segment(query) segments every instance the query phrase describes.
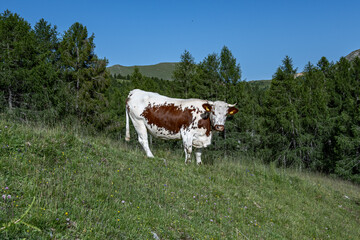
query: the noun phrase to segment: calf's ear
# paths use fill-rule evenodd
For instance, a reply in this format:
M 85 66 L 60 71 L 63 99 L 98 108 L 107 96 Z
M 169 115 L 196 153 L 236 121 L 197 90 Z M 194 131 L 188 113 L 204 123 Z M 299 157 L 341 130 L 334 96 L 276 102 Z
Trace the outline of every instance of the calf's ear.
M 229 115 L 233 115 L 237 113 L 239 110 L 238 109 L 234 107 L 230 107 L 229 109 L 228 107 L 228 113 Z
M 210 104 L 206 103 L 202 105 L 206 112 L 211 112 L 212 108 L 212 106 Z

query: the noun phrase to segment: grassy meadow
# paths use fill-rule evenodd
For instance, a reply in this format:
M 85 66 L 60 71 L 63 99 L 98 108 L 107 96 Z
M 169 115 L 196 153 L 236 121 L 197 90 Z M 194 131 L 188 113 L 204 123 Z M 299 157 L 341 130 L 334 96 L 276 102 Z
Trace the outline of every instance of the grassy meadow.
M 17 124 L 0 119 L 0 188 L 1 192 L 0 207 L 0 239 L 360 239 L 360 187 L 351 183 L 317 174 L 277 168 L 263 164 L 258 160 L 250 159 L 240 156 L 236 159 L 215 157 L 213 163 L 198 166 L 194 163 L 184 166 L 184 157 L 180 150 L 154 149 L 155 159 L 147 159 L 138 143 L 126 144 L 122 141 L 115 141 L 101 136 L 91 137 L 77 133 L 76 129 L 67 129 L 63 127 L 47 128 L 36 125 Z M 35 197 L 33 205 L 29 206 Z

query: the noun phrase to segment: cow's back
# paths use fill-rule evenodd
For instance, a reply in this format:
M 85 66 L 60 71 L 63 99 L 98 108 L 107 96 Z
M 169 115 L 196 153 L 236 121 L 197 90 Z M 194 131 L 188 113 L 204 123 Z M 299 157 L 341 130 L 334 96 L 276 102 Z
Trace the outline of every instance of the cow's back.
M 161 95 L 157 93 L 144 91 L 139 89 L 135 89 L 130 92 L 126 101 L 126 106 L 131 109 L 128 110 L 134 111 L 133 113 L 140 116 L 143 112 L 149 105 L 153 106 L 170 105 L 181 108 L 182 110 L 187 109 L 196 109 L 196 113 L 202 111 L 202 105 L 208 101 L 197 99 L 184 99 L 172 98 Z
M 166 102 L 166 99 L 170 99 L 169 98 L 153 92 L 147 92 L 139 89 L 135 89 L 131 91 L 130 90 L 128 97 L 126 101 L 126 106 L 130 114 L 134 117 L 140 119 L 144 118 L 141 115 L 145 109 L 145 108 L 149 106 L 149 104 L 154 103 L 161 104 Z

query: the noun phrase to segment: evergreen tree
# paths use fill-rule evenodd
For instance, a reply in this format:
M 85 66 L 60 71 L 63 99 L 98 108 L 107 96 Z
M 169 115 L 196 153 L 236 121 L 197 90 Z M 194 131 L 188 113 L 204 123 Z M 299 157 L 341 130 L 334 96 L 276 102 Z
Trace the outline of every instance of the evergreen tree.
M 279 165 L 288 166 L 294 163 L 301 166 L 298 149 L 302 147 L 299 138 L 301 132 L 300 117 L 297 111 L 299 106 L 298 97 L 298 89 L 299 85 L 298 80 L 294 78 L 296 71 L 292 63 L 292 59 L 287 56 L 283 61 L 283 65 L 278 68 L 272 80 L 270 89 L 267 96 L 265 107 L 265 114 L 266 114 L 264 139 L 267 149 L 271 154 L 267 153 L 267 161 L 276 161 Z
M 220 58 L 220 75 L 221 79 L 224 84 L 225 88 L 222 89 L 224 93 L 223 98 L 224 101 L 228 103 L 230 96 L 234 96 L 233 88 L 231 88 L 232 85 L 236 85 L 239 81 L 241 78 L 241 74 L 240 65 L 236 63 L 236 59 L 232 54 L 230 50 L 225 46 L 224 46 L 221 51 Z
M 299 98 L 300 103 L 298 111 L 301 116 L 301 121 L 302 131 L 300 136 L 301 146 L 299 149 L 300 157 L 305 167 L 310 167 L 314 169 L 320 169 L 322 165 L 323 149 L 323 144 L 326 140 L 327 136 L 326 126 L 329 126 L 328 117 L 329 119 L 329 114 L 327 105 L 328 103 L 328 94 L 326 90 L 326 83 L 325 72 L 328 66 L 326 58 L 322 58 L 319 62 L 317 68 L 310 63 L 305 67 L 304 74 L 299 90 L 300 93 Z
M 219 58 L 217 54 L 213 53 L 214 54 L 209 54 L 199 65 L 197 69 L 198 82 L 201 83 L 196 88 L 201 98 L 212 100 L 216 100 L 218 96 L 218 93 L 219 87 L 222 83 L 221 82 L 219 73 L 220 63 Z
M 144 78 L 139 69 L 136 65 L 134 69 L 134 70 L 130 77 L 131 83 L 132 83 L 132 87 L 135 89 L 141 89 L 146 90 L 143 88 Z
M 350 62 L 343 58 L 342 57 L 335 67 L 336 68 L 333 80 L 333 90 L 331 94 L 330 108 L 331 112 L 332 127 L 331 143 L 327 151 L 328 155 L 327 169 L 331 172 L 334 172 L 341 177 L 359 181 L 360 179 L 359 153 L 360 147 L 360 134 L 359 110 L 360 106 L 359 102 L 360 82 L 360 62 L 357 58 L 354 62 Z
M 63 83 L 60 79 L 59 73 L 60 69 L 58 48 L 59 42 L 56 26 L 52 27 L 48 22 L 42 19 L 34 26 L 34 31 L 36 42 L 36 64 L 32 69 L 32 77 L 31 96 L 28 100 L 28 102 L 33 102 L 33 110 L 45 110 L 52 113 L 53 116 L 48 117 L 56 118 L 61 110 L 61 103 L 63 98 L 61 95 Z
M 75 104 L 74 108 L 78 115 L 80 115 L 79 104 L 79 92 L 83 82 L 90 77 L 89 74 L 90 73 L 89 69 L 94 61 L 95 60 L 94 47 L 95 49 L 94 40 L 94 33 L 89 38 L 87 28 L 81 24 L 77 22 L 70 27 L 68 31 L 66 31 L 60 44 L 59 50 L 61 55 L 61 61 L 65 72 L 64 72 L 66 80 L 69 84 L 70 89 L 69 90 L 74 93 L 75 96 L 73 100 Z
M 176 64 L 175 69 L 173 73 L 173 78 L 177 81 L 181 83 L 181 88 L 183 89 L 184 97 L 188 99 L 189 90 L 191 82 L 194 77 L 196 69 L 196 66 L 195 61 L 193 57 L 190 53 L 189 51 L 185 50 L 183 54 L 181 55 L 181 59 L 180 63 Z
M 67 82 L 69 91 L 74 97 L 68 96 L 68 106 L 70 111 L 74 110 L 79 118 L 83 121 L 88 122 L 97 127 L 101 127 L 104 123 L 102 117 L 99 117 L 107 104 L 105 94 L 107 88 L 109 84 L 110 78 L 106 71 L 107 59 L 99 59 L 94 52 L 95 47 L 94 40 L 94 34 L 88 36 L 87 28 L 79 23 L 74 23 L 64 35 L 59 48 L 62 66 L 64 70 L 64 75 Z
M 27 91 L 28 87 L 32 87 L 29 76 L 31 76 L 30 71 L 34 64 L 35 52 L 35 46 L 34 35 L 31 29 L 30 24 L 18 15 L 7 10 L 0 15 L 0 88 L 3 95 L 1 101 L 3 107 L 7 106 L 10 111 L 14 108 L 19 107 L 27 107 L 27 103 L 24 101 L 29 95 Z

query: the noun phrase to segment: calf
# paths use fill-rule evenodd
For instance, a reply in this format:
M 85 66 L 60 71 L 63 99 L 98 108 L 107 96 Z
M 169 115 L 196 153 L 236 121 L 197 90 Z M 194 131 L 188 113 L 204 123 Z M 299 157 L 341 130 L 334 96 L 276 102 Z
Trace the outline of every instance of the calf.
M 129 120 L 129 116 L 137 132 L 139 141 L 146 153 L 148 157 L 154 157 L 149 147 L 147 133 L 150 132 L 153 136 L 164 139 L 182 139 L 185 153 L 185 164 L 191 161 L 192 146 L 196 148 L 196 158 L 197 164 L 201 164 L 201 149 L 206 147 L 211 144 L 213 130 L 220 131 L 224 131 L 224 127 L 227 115 L 235 115 L 239 110 L 232 105 L 221 101 L 211 101 L 196 99 L 179 99 L 163 96 L 156 93 L 143 91 L 138 89 L 134 89 L 129 94 L 126 103 L 126 141 L 130 141 Z

